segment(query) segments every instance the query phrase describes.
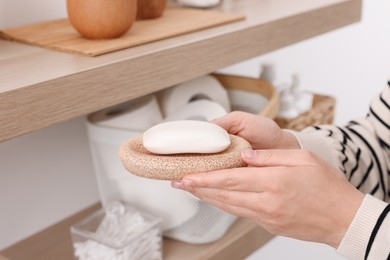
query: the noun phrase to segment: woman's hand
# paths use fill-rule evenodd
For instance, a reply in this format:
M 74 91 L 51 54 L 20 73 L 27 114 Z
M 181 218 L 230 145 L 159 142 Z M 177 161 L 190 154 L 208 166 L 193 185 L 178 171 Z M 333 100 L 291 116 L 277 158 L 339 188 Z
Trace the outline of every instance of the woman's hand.
M 268 231 L 274 234 L 287 236 L 303 240 L 325 243 L 337 248 L 341 241 L 363 199 L 364 195 L 357 190 L 347 181 L 343 175 L 316 155 L 307 151 L 299 150 L 247 150 L 242 152 L 242 158 L 250 167 L 223 170 L 203 173 L 189 174 L 184 177 L 181 182 L 172 182 L 173 187 L 188 191 L 202 200 L 232 214 L 253 219 Z M 231 131 L 239 133 L 247 137 L 253 135 L 238 125 L 237 129 Z M 247 121 L 247 124 L 255 124 L 260 122 Z M 265 131 L 258 127 L 250 128 Z M 262 142 L 263 137 L 256 142 Z
M 212 121 L 214 123 L 220 126 L 231 134 L 237 135 L 247 140 L 251 145 L 253 149 L 298 149 L 300 148 L 299 144 L 294 135 L 287 131 L 282 130 L 274 121 L 268 118 L 243 112 L 235 111 Z

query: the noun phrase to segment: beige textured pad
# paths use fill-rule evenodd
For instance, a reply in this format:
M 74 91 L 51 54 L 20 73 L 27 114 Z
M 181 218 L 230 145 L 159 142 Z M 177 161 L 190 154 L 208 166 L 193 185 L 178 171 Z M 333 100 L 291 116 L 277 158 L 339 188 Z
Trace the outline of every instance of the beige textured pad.
M 164 155 L 155 154 L 151 153 L 144 148 L 142 140 L 142 136 L 135 137 L 128 140 L 121 146 L 119 153 L 123 164 L 128 171 L 133 174 L 139 176 L 152 179 L 169 180 L 180 180 L 185 175 L 189 173 L 204 172 L 208 171 L 247 166 L 241 159 L 241 150 L 251 148 L 250 144 L 245 140 L 235 135 L 230 135 L 231 145 L 225 150 L 219 153 L 213 154 L 186 154 Z

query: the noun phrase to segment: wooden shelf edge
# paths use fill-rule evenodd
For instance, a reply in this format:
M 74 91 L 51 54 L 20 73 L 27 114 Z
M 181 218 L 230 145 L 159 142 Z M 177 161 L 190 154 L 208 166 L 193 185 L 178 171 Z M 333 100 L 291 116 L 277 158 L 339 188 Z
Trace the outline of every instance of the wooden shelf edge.
M 170 260 L 193 259 L 208 259 L 213 260 L 236 259 L 242 259 L 249 255 L 254 251 L 274 237 L 252 221 L 245 219 L 238 219 L 226 233 L 222 238 L 212 243 L 199 245 L 185 243 L 171 239 L 164 238 L 163 243 L 163 259 Z M 99 203 L 91 206 L 45 229 L 44 230 L 9 247 L 0 252 L 0 260 L 7 260 L 7 258 L 14 260 L 21 260 L 25 259 L 34 260 L 48 260 L 57 259 L 62 260 L 73 259 L 73 251 L 70 232 L 71 225 L 81 219 L 87 216 L 101 207 Z

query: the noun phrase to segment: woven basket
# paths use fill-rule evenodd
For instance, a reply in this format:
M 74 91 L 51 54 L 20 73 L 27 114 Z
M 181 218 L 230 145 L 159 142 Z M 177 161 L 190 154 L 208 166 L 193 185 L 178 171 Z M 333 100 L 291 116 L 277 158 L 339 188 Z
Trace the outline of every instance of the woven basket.
M 312 109 L 294 118 L 287 118 L 280 116 L 276 116 L 274 120 L 275 120 L 278 125 L 282 128 L 294 130 L 299 131 L 306 127 L 314 125 L 328 124 L 332 124 L 333 122 L 335 111 L 336 101 L 334 97 L 324 95 L 314 94 Z
M 235 89 L 242 90 L 259 94 L 267 98 L 268 101 L 265 107 L 260 110 L 257 114 L 274 119 L 277 115 L 279 111 L 279 94 L 276 88 L 270 83 L 266 81 L 259 79 L 239 76 L 220 74 L 215 73 L 210 75 L 214 76 L 226 89 Z

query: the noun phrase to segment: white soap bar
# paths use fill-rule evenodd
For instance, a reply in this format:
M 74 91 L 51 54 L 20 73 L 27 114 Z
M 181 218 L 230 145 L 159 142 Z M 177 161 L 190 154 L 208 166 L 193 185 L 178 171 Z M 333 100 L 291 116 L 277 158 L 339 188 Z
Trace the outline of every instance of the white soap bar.
M 174 121 L 162 123 L 149 128 L 143 135 L 143 145 L 150 152 L 158 154 L 171 154 L 194 153 L 217 153 L 222 151 L 229 147 L 231 141 L 228 133 L 222 128 L 215 124 L 203 121 L 187 120 L 180 120 L 178 121 Z

